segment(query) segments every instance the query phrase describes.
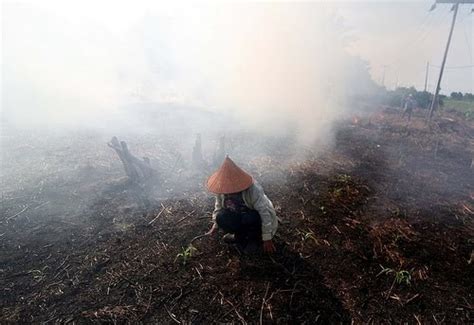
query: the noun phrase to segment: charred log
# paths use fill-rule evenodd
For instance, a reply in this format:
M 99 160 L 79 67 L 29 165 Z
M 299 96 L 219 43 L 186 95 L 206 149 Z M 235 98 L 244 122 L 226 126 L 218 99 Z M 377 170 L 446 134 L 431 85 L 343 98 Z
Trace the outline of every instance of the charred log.
M 197 134 L 195 144 L 193 148 L 192 157 L 193 166 L 196 168 L 202 168 L 206 166 L 206 163 L 203 157 L 202 152 L 202 145 L 201 134 Z
M 219 138 L 219 140 L 217 148 L 213 158 L 213 163 L 214 167 L 218 167 L 222 163 L 224 159 L 226 154 L 225 145 L 225 136 L 223 136 Z
M 132 182 L 141 183 L 147 180 L 156 175 L 156 172 L 151 166 L 149 158 L 145 157 L 140 159 L 131 154 L 125 141 L 120 141 L 114 136 L 108 144 L 118 155 L 123 165 L 126 174 Z

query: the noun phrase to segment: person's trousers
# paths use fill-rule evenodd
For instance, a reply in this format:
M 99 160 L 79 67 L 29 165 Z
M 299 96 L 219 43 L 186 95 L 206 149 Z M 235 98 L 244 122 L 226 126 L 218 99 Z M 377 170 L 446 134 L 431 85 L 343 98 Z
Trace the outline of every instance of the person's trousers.
M 408 119 L 410 122 L 413 111 L 413 109 L 407 108 L 403 111 L 402 118 L 404 118 L 406 114 L 407 116 L 408 114 Z
M 216 216 L 216 223 L 224 232 L 234 234 L 237 243 L 245 247 L 248 243 L 253 242 L 259 244 L 261 243 L 261 218 L 259 214 L 256 210 L 250 210 L 242 212 L 237 212 L 227 209 L 222 209 Z

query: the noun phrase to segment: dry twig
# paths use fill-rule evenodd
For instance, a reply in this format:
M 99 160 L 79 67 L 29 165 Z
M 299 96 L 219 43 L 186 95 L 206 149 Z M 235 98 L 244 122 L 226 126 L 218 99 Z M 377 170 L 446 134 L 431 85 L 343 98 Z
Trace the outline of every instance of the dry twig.
M 196 236 L 192 239 L 191 238 L 190 245 L 195 241 L 198 239 L 211 235 L 207 233 L 204 234 Z
M 264 324 L 263 323 L 263 312 L 264 306 L 266 303 L 266 299 L 268 292 L 270 283 L 268 281 L 266 288 L 265 294 L 262 300 L 262 302 L 260 312 L 260 325 Z
M 165 309 L 172 320 L 178 324 L 182 324 L 181 323 L 176 317 L 173 313 L 171 313 L 169 309 L 168 309 L 166 305 L 164 305 Z
M 6 221 L 8 221 L 18 216 L 24 212 L 29 208 L 29 205 L 26 206 L 26 207 L 19 212 L 12 216 L 7 218 Z
M 166 209 L 163 205 L 161 210 L 156 217 L 149 222 L 148 225 L 149 226 L 155 222 L 161 215 Z

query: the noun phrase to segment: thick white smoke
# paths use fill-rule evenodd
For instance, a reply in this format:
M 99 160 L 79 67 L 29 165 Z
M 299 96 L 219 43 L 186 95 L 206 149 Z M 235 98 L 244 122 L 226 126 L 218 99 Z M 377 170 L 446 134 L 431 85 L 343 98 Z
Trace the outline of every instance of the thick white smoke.
M 243 125 L 267 132 L 294 132 L 304 141 L 326 138 L 333 122 L 347 110 L 346 99 L 355 93 L 365 92 L 370 85 L 367 71 L 361 62 L 346 53 L 345 30 L 335 14 L 322 3 L 295 4 L 273 3 L 212 3 L 195 6 L 190 4 L 170 5 L 132 2 L 123 5 L 110 2 L 109 6 L 97 7 L 90 2 L 81 3 L 80 7 L 68 7 L 60 3 L 48 2 L 40 6 L 30 3 L 6 3 L 3 8 L 3 120 L 18 125 L 88 126 L 107 127 L 120 107 L 139 102 L 170 103 L 235 115 Z

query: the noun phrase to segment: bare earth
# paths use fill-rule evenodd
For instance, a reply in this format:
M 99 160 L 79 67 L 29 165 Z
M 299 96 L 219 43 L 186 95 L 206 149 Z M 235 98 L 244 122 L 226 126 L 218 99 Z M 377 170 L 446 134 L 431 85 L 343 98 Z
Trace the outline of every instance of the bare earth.
M 235 248 L 212 238 L 205 237 L 195 241 L 192 256 L 186 259 L 182 256 L 191 239 L 209 230 L 213 199 L 202 186 L 208 172 L 194 173 L 181 166 L 174 152 L 155 145 L 139 147 L 140 140 L 130 144 L 131 149 L 157 158 L 154 164 L 163 174 L 153 185 L 138 187 L 127 182 L 117 158 L 101 139 L 82 135 L 70 144 L 43 150 L 41 141 L 20 145 L 11 155 L 40 151 L 45 160 L 37 160 L 35 166 L 43 166 L 47 178 L 36 179 L 26 170 L 2 175 L 5 183 L 18 185 L 3 187 L 0 215 L 0 322 L 145 323 L 173 324 L 196 323 L 351 323 L 468 323 L 473 321 L 474 170 L 471 166 L 473 155 L 474 123 L 454 114 L 446 114 L 429 129 L 420 115 L 408 123 L 401 120 L 395 110 L 383 109 L 366 116 L 357 116 L 339 125 L 334 146 L 314 155 L 309 147 L 304 159 L 289 157 L 290 143 L 281 145 L 268 138 L 261 156 L 249 158 L 244 165 L 263 186 L 275 205 L 282 222 L 275 240 L 278 250 L 274 255 L 243 255 Z M 57 166 L 74 166 L 63 172 Z M 247 141 L 235 135 L 234 142 Z

